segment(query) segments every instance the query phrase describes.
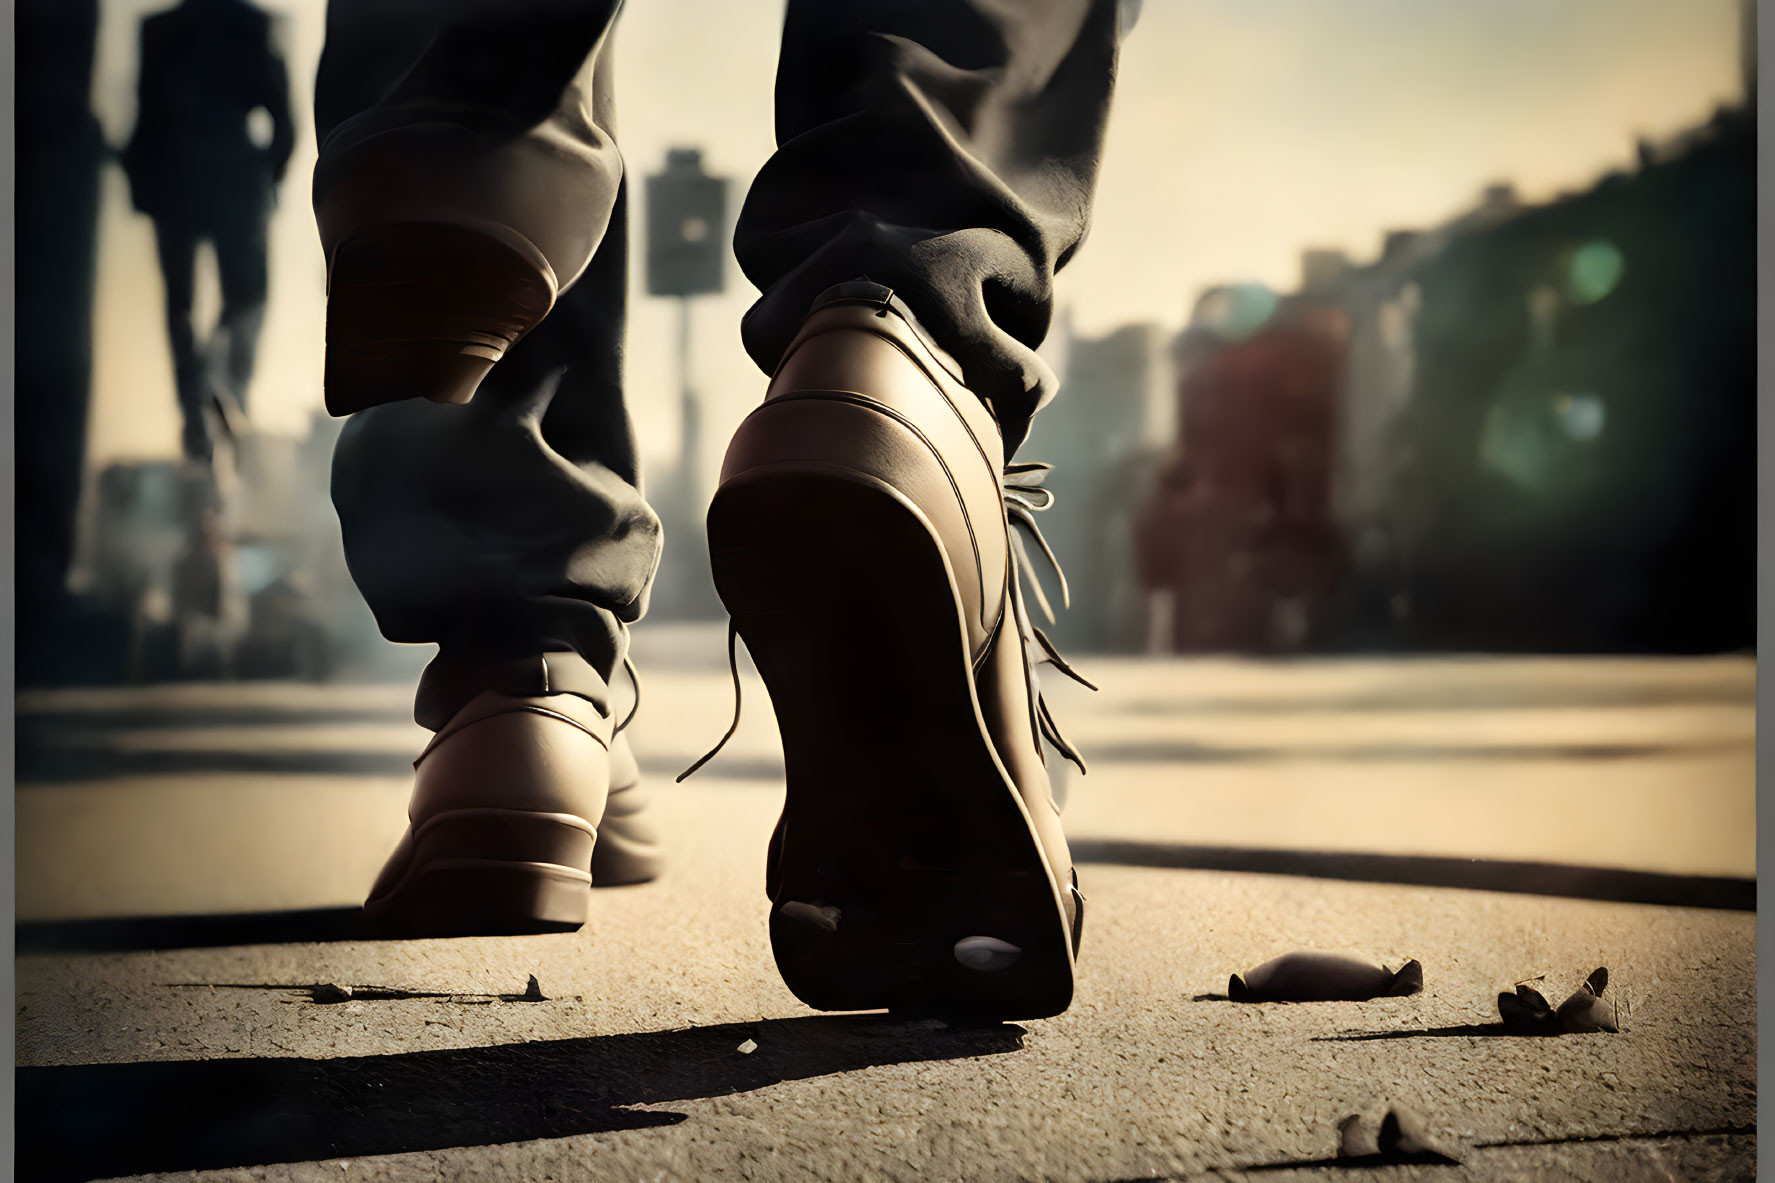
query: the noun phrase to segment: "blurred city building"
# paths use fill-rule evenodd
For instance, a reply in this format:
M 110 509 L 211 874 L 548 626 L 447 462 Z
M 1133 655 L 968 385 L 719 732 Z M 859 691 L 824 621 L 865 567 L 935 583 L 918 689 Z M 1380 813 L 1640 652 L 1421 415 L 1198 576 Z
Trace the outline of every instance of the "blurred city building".
M 82 680 L 109 681 L 212 677 L 325 679 L 363 654 L 387 652 L 345 566 L 337 521 L 322 492 L 328 487 L 332 448 L 343 422 L 318 413 L 306 438 L 252 433 L 238 441 L 239 469 L 223 468 L 218 499 L 215 474 L 173 460 L 110 464 L 97 475 L 83 525 L 83 542 L 72 582 L 80 604 L 100 628 L 80 640 Z
M 1476 207 L 1435 228 L 1390 232 L 1376 261 L 1353 267 L 1332 251 L 1304 252 L 1300 291 L 1281 297 L 1250 284 L 1208 290 L 1175 345 L 1181 431 L 1140 517 L 1140 580 L 1157 602 L 1155 647 L 1182 652 L 1376 648 L 1573 651 L 1714 651 L 1754 645 L 1755 120 L 1746 108 L 1723 108 L 1705 125 L 1640 149 L 1638 167 L 1542 205 L 1523 205 L 1506 182 L 1487 187 Z
M 1592 188 L 1456 234 L 1416 268 L 1415 364 L 1410 399 L 1397 420 L 1397 460 L 1386 499 L 1401 581 L 1398 640 L 1406 645 L 1469 649 L 1713 651 L 1754 645 L 1755 535 L 1755 128 L 1748 110 L 1722 109 L 1711 122 L 1662 144 L 1642 144 L 1638 169 L 1608 175 Z
M 1156 594 L 1154 646 L 1176 652 L 1232 651 L 1265 652 L 1298 649 L 1314 637 L 1337 585 L 1342 547 L 1331 513 L 1332 454 L 1349 319 L 1336 300 L 1350 267 L 1339 253 L 1315 250 L 1303 254 L 1301 292 L 1281 301 L 1252 284 L 1213 289 L 1203 295 L 1175 351 L 1182 370 L 1178 384 L 1179 434 L 1138 520 L 1140 582 Z
M 1063 609 L 1056 584 L 1043 583 L 1055 613 L 1054 626 L 1041 625 L 1059 645 L 1083 651 L 1139 652 L 1146 648 L 1145 597 L 1135 578 L 1133 523 L 1136 507 L 1146 498 L 1158 457 L 1169 434 L 1165 337 L 1157 325 L 1130 324 L 1101 337 L 1081 337 L 1063 320 L 1054 352 L 1062 377 L 1062 395 L 1036 417 L 1018 456 L 1054 464 L 1042 484 L 1055 495 L 1051 507 L 1041 512 L 1040 527 L 1066 574 L 1072 607 Z

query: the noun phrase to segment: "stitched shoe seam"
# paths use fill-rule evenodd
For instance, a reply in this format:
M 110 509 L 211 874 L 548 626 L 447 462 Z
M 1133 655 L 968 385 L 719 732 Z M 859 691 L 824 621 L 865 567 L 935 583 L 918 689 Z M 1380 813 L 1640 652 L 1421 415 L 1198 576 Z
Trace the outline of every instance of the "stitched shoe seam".
M 597 833 L 596 827 L 580 815 L 559 811 L 529 810 L 487 806 L 471 806 L 442 811 L 413 826 L 413 839 L 415 844 L 431 829 L 441 822 L 455 818 L 500 816 L 530 819 L 541 819 L 582 831 L 595 838 Z
M 496 718 L 514 714 L 534 714 L 564 722 L 581 731 L 595 740 L 609 752 L 609 743 L 585 725 L 567 715 L 531 704 L 519 704 L 501 709 L 457 725 L 448 725 L 436 734 L 414 761 L 412 766 L 417 767 L 446 740 L 480 723 Z

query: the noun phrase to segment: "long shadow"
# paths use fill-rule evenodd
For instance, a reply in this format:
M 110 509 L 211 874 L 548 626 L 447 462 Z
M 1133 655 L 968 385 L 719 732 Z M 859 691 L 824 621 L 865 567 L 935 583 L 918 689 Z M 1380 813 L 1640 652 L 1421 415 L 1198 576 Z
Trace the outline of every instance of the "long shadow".
M 413 750 L 306 749 L 257 751 L 245 749 L 129 751 L 83 742 L 46 743 L 26 735 L 20 739 L 16 760 L 17 782 L 31 787 L 128 776 L 206 773 L 400 776 L 410 773 Z M 1694 751 L 1717 751 L 1753 746 L 1749 741 L 1682 744 L 1536 745 L 1462 747 L 1439 745 L 1381 745 L 1361 748 L 1233 747 L 1166 741 L 1097 745 L 1089 753 L 1098 763 L 1230 764 L 1270 762 L 1283 759 L 1343 763 L 1559 759 L 1579 761 L 1629 760 Z M 778 779 L 784 774 L 781 758 L 735 759 L 711 765 L 711 774 L 731 779 Z M 641 769 L 651 775 L 674 776 L 683 769 L 679 761 L 650 755 L 641 760 Z
M 668 1126 L 684 1121 L 686 1114 L 635 1107 L 740 1094 L 780 1083 L 891 1064 L 949 1060 L 1010 1052 L 1020 1047 L 1024 1029 L 1013 1025 L 935 1029 L 878 1016 L 810 1017 L 470 1049 L 331 1059 L 243 1059 L 18 1068 L 17 1173 L 20 1180 L 67 1183 L 95 1178 L 425 1151 Z M 737 1050 L 748 1039 L 758 1046 L 749 1056 Z
M 1492 1023 L 1461 1025 L 1430 1028 L 1360 1032 L 1314 1037 L 1311 1042 L 1358 1042 L 1424 1038 L 1442 1038 L 1465 1037 L 1545 1038 L 1553 1036 L 1553 1032 L 1530 1032 L 1509 1030 L 1501 1021 Z M 1191 1002 L 1231 1002 L 1227 994 L 1207 993 L 1192 996 Z
M 350 776 L 410 776 L 416 751 L 311 749 L 254 751 L 249 749 L 128 751 L 98 745 L 49 747 L 21 737 L 16 756 L 16 782 L 25 787 L 62 784 L 129 776 L 217 773 L 254 774 L 304 774 Z
M 416 750 L 189 750 L 125 751 L 100 747 L 45 747 L 21 742 L 16 763 L 18 782 L 27 787 L 41 787 L 128 776 L 173 775 L 192 773 L 289 774 L 404 777 L 410 775 Z M 712 765 L 708 775 L 725 779 L 776 780 L 784 776 L 781 758 L 734 758 Z M 651 776 L 675 777 L 690 760 L 645 756 L 639 762 L 643 772 Z
M 1233 746 L 1176 740 L 1134 741 L 1092 744 L 1087 753 L 1093 760 L 1108 763 L 1238 764 L 1271 762 L 1280 760 L 1334 763 L 1388 763 L 1568 760 L 1575 761 L 1617 761 L 1702 752 L 1716 752 L 1755 748 L 1752 739 L 1649 743 L 1532 743 L 1508 744 L 1384 743 L 1353 746 L 1327 745 L 1271 745 Z
M 1312 1042 L 1358 1042 L 1424 1038 L 1485 1037 L 1494 1038 L 1517 1038 L 1536 1039 L 1554 1037 L 1549 1033 L 1511 1031 L 1501 1021 L 1496 1023 L 1459 1025 L 1430 1028 L 1348 1033 L 1340 1035 L 1315 1037 Z
M 260 726 L 293 727 L 371 723 L 398 724 L 412 722 L 412 710 L 407 706 L 347 707 L 314 706 L 294 707 L 252 704 L 238 706 L 212 705 L 159 709 L 133 706 L 85 710 L 68 708 L 21 709 L 16 715 L 20 732 L 45 733 L 75 731 L 87 733 L 115 730 L 145 730 Z
M 1522 861 L 1467 859 L 1449 857 L 1289 850 L 1079 838 L 1069 844 L 1076 862 L 1174 869 L 1230 871 L 1406 885 L 1456 888 L 1669 906 L 1754 911 L 1757 905 L 1755 878 L 1695 876 Z
M 417 749 L 340 749 L 318 748 L 257 751 L 246 748 L 130 750 L 105 745 L 102 732 L 40 729 L 20 720 L 15 762 L 16 779 L 22 785 L 40 787 L 119 777 L 195 773 L 290 774 L 397 777 L 410 775 Z M 711 774 L 725 779 L 778 780 L 784 775 L 781 757 L 770 756 L 757 758 L 729 757 L 712 767 Z M 639 763 L 644 774 L 675 777 L 693 757 L 643 754 Z M 326 722 L 317 711 L 315 719 L 268 713 L 264 723 Z M 182 716 L 160 725 L 201 727 L 214 725 Z M 243 722 L 231 716 L 226 724 Z
M 1376 1153 L 1364 1155 L 1303 1160 L 1291 1160 L 1247 1165 L 1229 1169 L 1237 1173 L 1270 1173 L 1286 1171 L 1377 1171 L 1382 1168 L 1398 1166 L 1456 1166 L 1461 1165 L 1440 1154 L 1428 1153 Z
M 400 776 L 410 772 L 413 750 L 309 749 L 255 751 L 247 748 L 207 749 L 125 750 L 102 743 L 102 732 L 40 729 L 27 725 L 19 727 L 15 768 L 18 783 L 40 786 L 126 776 L 208 773 Z M 1752 740 L 1645 743 L 1471 745 L 1446 744 L 1377 744 L 1354 747 L 1324 746 L 1229 746 L 1177 740 L 1111 742 L 1093 746 L 1089 756 L 1103 764 L 1150 763 L 1192 765 L 1259 764 L 1281 760 L 1363 764 L 1468 761 L 1562 760 L 1596 762 L 1755 748 Z M 779 779 L 784 773 L 780 757 L 728 760 L 712 766 L 712 773 L 734 779 Z M 645 755 L 640 765 L 647 774 L 674 776 L 682 770 L 679 760 Z
M 316 943 L 379 939 L 365 928 L 361 907 L 341 907 L 250 913 L 110 917 L 20 922 L 15 929 L 16 955 L 67 952 L 117 952 L 275 944 Z
M 1070 845 L 1078 863 L 1248 873 L 1530 894 L 1654 905 L 1756 911 L 1755 879 L 1677 875 L 1537 863 L 1415 856 L 1188 845 L 1080 838 Z M 373 939 L 362 927 L 360 909 L 349 907 L 237 914 L 121 917 L 23 922 L 15 927 L 16 953 L 93 952 L 343 941 Z M 1198 1002 L 1225 997 L 1211 994 Z
M 1684 706 L 1754 706 L 1753 689 L 1737 684 L 1701 684 L 1693 686 L 1627 685 L 1622 687 L 1546 688 L 1529 682 L 1481 688 L 1420 687 L 1355 695 L 1329 695 L 1317 697 L 1230 696 L 1198 698 L 1152 698 L 1133 701 L 1121 708 L 1129 714 L 1192 717 L 1229 714 L 1270 716 L 1340 712 L 1430 712 L 1534 709 L 1538 707 L 1651 709 Z
M 1496 1149 L 1606 1144 L 1669 1139 L 1756 1136 L 1757 1127 L 1740 1125 L 1702 1129 L 1682 1129 L 1586 1134 L 1545 1138 L 1513 1139 L 1472 1144 L 1471 1151 L 1480 1152 Z M 1436 1166 L 1458 1166 L 1463 1164 L 1432 1152 L 1393 1152 L 1355 1156 L 1269 1162 L 1227 1168 L 1232 1174 L 1247 1174 L 1313 1170 L 1328 1171 L 1375 1171 L 1382 1167 L 1405 1165 Z

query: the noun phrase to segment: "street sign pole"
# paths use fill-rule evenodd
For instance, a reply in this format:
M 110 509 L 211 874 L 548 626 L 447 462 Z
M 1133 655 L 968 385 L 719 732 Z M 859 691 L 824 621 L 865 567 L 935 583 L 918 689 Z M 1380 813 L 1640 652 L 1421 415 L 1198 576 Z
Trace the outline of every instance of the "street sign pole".
M 714 592 L 703 541 L 704 490 L 701 479 L 701 406 L 693 381 L 693 297 L 723 290 L 726 266 L 727 180 L 704 173 L 700 149 L 674 148 L 667 151 L 664 171 L 647 178 L 647 282 L 649 295 L 675 298 L 678 304 L 678 361 L 681 413 L 677 471 L 655 500 L 666 534 L 666 549 L 654 587 L 652 611 L 668 618 L 692 619 L 719 618 L 722 608 Z

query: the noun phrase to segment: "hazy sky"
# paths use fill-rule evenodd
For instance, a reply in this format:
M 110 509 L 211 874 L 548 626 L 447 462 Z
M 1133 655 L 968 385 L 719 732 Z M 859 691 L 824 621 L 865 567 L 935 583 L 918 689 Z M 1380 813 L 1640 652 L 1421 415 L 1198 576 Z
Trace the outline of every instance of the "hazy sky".
M 1374 254 L 1384 229 L 1436 223 L 1467 205 L 1488 180 L 1511 179 L 1531 201 L 1583 184 L 1605 169 L 1631 160 L 1636 135 L 1662 136 L 1694 123 L 1741 93 L 1737 0 L 1149 0 L 1125 49 L 1091 238 L 1061 280 L 1061 301 L 1082 333 L 1140 319 L 1177 327 L 1202 286 L 1235 278 L 1292 287 L 1303 246 L 1342 247 L 1360 259 Z M 616 42 L 620 138 L 633 178 L 659 170 L 669 144 L 700 145 L 710 171 L 736 178 L 734 201 L 771 149 L 770 97 L 782 0 L 630 0 Z M 92 442 L 95 461 L 175 454 L 177 422 L 150 225 L 129 210 L 122 174 L 110 170 L 103 205 Z M 280 4 L 301 132 L 272 242 L 272 305 L 251 414 L 265 430 L 300 433 L 320 404 L 323 268 L 307 197 L 315 148 L 307 115 L 325 19 L 322 0 Z M 738 319 L 754 294 L 730 264 L 730 293 L 697 301 L 696 380 L 707 401 L 708 464 L 716 464 L 727 432 L 762 395 L 762 381 L 739 346 Z M 628 350 L 631 404 L 648 456 L 672 456 L 677 425 L 673 304 L 643 296 L 637 267 Z M 122 143 L 132 123 L 137 22 L 165 2 L 104 0 L 94 101 L 111 141 Z M 215 282 L 200 279 L 200 312 L 214 317 Z

